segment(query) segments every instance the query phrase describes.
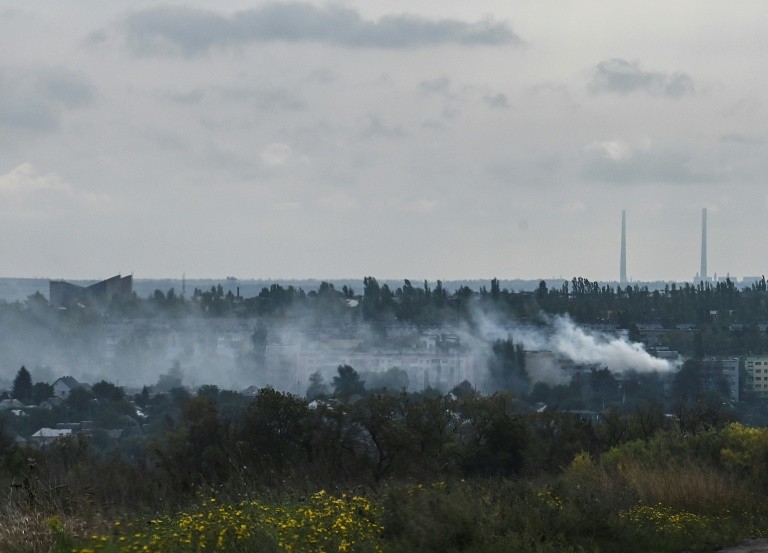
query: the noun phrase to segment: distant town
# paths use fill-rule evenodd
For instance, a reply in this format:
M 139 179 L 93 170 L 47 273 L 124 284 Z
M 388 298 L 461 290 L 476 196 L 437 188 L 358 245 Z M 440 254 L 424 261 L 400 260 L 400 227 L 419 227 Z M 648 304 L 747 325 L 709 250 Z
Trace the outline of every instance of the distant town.
M 99 422 L 71 419 L 72 411 L 62 410 L 74 388 L 89 392 L 99 381 L 119 388 L 132 403 L 120 420 L 100 429 L 113 437 L 127 430 L 142 435 L 147 401 L 176 387 L 193 392 L 201 386 L 214 385 L 246 396 L 267 385 L 311 400 L 332 395 L 329 386 L 341 366 L 351 367 L 371 389 L 447 392 L 466 384 L 486 393 L 509 391 L 534 409 L 553 408 L 583 412 L 597 418 L 610 405 L 630 406 L 642 401 L 657 401 L 671 412 L 676 400 L 707 395 L 738 419 L 765 421 L 761 403 L 768 398 L 768 316 L 766 284 L 763 278 L 738 285 L 727 278 L 653 288 L 635 283 L 615 286 L 578 278 L 554 284 L 540 281 L 534 290 L 511 291 L 495 278 L 475 289 L 457 283 L 451 291 L 439 281 L 434 284 L 405 281 L 396 287 L 367 276 L 358 286 L 323 282 L 309 290 L 273 282 L 248 298 L 237 278 L 229 277 L 205 290 L 183 280 L 180 289 L 157 289 L 143 297 L 135 292 L 133 276 L 118 276 L 85 285 L 59 280 L 49 280 L 47 297 L 37 290 L 23 301 L 0 303 L 0 313 L 8 331 L 0 339 L 3 367 L 1 408 L 16 439 L 41 444 L 74 428 L 99 429 Z M 15 392 L 13 380 L 22 364 L 36 382 L 36 394 Z M 36 427 L 42 409 L 51 427 Z M 130 398 L 144 393 L 142 407 Z M 561 319 L 573 327 L 565 334 Z

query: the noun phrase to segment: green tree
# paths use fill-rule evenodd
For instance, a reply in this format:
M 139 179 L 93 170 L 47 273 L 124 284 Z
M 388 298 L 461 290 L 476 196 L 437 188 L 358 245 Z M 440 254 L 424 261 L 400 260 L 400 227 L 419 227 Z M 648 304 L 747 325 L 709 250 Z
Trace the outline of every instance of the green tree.
M 338 376 L 333 377 L 334 396 L 345 401 L 349 400 L 352 395 L 363 395 L 365 391 L 364 381 L 361 380 L 359 375 L 353 367 L 346 365 L 341 365 L 337 368 Z
M 187 441 L 192 464 L 207 481 L 221 481 L 226 474 L 228 465 L 223 446 L 227 430 L 219 421 L 216 405 L 213 401 L 203 396 L 190 397 L 182 406 L 182 418 L 186 429 Z
M 327 385 L 324 381 L 322 374 L 318 371 L 316 371 L 309 376 L 309 384 L 305 396 L 309 402 L 319 399 L 325 399 L 329 394 L 329 390 Z
M 92 406 L 94 398 L 93 394 L 89 391 L 82 387 L 78 387 L 72 390 L 71 390 L 64 404 L 72 413 L 73 416 L 80 418 L 90 417 L 92 412 Z
M 259 390 L 256 396 L 246 409 L 243 415 L 238 436 L 244 456 L 243 463 L 258 470 L 284 470 L 294 468 L 303 461 L 311 460 L 313 435 L 312 414 L 305 400 L 301 398 L 269 388 L 264 388 Z
M 529 426 L 521 415 L 514 414 L 514 398 L 509 394 L 496 393 L 492 396 L 476 398 L 461 403 L 462 413 L 469 419 L 469 429 L 466 446 L 463 454 L 462 465 L 466 474 L 489 475 L 504 474 L 509 475 L 519 473 L 523 466 L 524 452 L 529 442 Z
M 511 391 L 521 395 L 528 393 L 530 386 L 530 382 L 524 366 L 524 352 L 522 344 L 515 344 L 511 337 L 505 340 L 497 340 L 492 347 L 493 354 L 488 362 L 488 367 L 494 389 L 500 391 Z
M 105 380 L 101 380 L 92 386 L 91 391 L 96 399 L 103 401 L 121 401 L 125 396 L 123 388 Z
M 33 395 L 33 386 L 31 376 L 27 369 L 23 365 L 18 372 L 13 382 L 13 386 L 11 394 L 13 398 L 25 403 L 31 402 Z
M 142 391 L 134 396 L 134 400 L 139 407 L 145 407 L 149 403 L 150 399 L 149 389 L 146 385 L 142 387 Z
M 404 470 L 408 452 L 413 450 L 414 441 L 406 420 L 405 404 L 408 397 L 404 393 L 396 396 L 382 394 L 373 394 L 354 404 L 351 408 L 351 420 L 355 423 L 356 427 L 364 429 L 366 433 L 357 437 L 373 445 L 373 449 L 370 453 L 373 463 L 372 467 L 374 477 L 377 481 L 397 469 Z
M 53 397 L 54 393 L 53 386 L 47 383 L 43 382 L 38 382 L 33 385 L 32 390 L 32 399 L 33 403 L 38 404 L 44 401 Z
M 199 387 L 197 391 L 197 396 L 203 397 L 217 404 L 220 394 L 220 390 L 218 386 L 214 385 L 207 384 Z
M 257 366 L 263 366 L 265 359 L 268 334 L 268 328 L 263 322 L 259 322 L 255 327 L 250 337 L 253 348 L 253 354 Z

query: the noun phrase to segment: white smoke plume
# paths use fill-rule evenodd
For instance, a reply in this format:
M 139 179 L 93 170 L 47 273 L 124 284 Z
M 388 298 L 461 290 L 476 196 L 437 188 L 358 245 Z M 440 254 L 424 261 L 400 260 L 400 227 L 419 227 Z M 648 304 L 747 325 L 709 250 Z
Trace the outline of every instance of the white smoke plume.
M 570 318 L 561 316 L 554 319 L 553 324 L 554 332 L 549 341 L 550 351 L 577 363 L 592 364 L 601 364 L 613 372 L 620 373 L 628 371 L 642 372 L 669 371 L 673 367 L 668 361 L 651 356 L 640 343 L 630 342 L 625 334 L 617 336 L 600 332 L 588 333 L 583 329 L 577 326 Z
M 539 325 L 517 323 L 505 321 L 495 313 L 478 308 L 472 311 L 474 329 L 465 329 L 464 335 L 465 343 L 474 343 L 473 349 L 476 353 L 476 357 L 488 359 L 491 349 L 490 345 L 497 340 L 511 339 L 516 343 L 521 343 L 528 353 L 526 357 L 526 369 L 532 382 L 545 382 L 551 384 L 567 384 L 572 376 L 561 368 L 561 361 L 586 365 L 598 365 L 618 374 L 629 372 L 667 372 L 676 368 L 676 364 L 653 356 L 646 351 L 643 344 L 629 341 L 626 332 L 612 333 L 583 328 L 575 323 L 567 314 L 544 318 Z M 479 381 L 482 388 L 482 377 Z

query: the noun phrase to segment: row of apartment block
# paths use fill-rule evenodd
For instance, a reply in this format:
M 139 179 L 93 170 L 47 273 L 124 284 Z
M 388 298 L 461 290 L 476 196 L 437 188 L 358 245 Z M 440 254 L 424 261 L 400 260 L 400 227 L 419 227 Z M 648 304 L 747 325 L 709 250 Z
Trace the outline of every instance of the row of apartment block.
M 744 384 L 744 391 L 746 395 L 762 399 L 768 399 L 768 356 L 747 356 L 744 360 L 745 375 Z

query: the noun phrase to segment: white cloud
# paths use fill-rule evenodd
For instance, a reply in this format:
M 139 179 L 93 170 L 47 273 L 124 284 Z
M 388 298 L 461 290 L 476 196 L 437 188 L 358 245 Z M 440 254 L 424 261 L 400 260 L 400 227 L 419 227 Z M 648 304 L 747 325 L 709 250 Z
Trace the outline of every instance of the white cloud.
M 297 162 L 307 162 L 309 158 L 297 154 L 289 144 L 275 142 L 270 144 L 261 151 L 260 158 L 263 164 L 268 167 L 278 167 Z
M 26 162 L 13 169 L 9 172 L 0 176 L 0 194 L 6 197 L 13 196 L 18 197 L 37 193 L 38 192 L 57 193 L 72 197 L 73 193 L 72 187 L 55 174 L 40 175 L 30 162 Z
M 692 154 L 681 147 L 657 146 L 647 139 L 634 146 L 619 140 L 591 143 L 585 149 L 587 156 L 584 165 L 583 175 L 588 178 L 604 182 L 630 184 L 665 183 L 689 184 L 696 183 L 701 184 L 721 180 L 726 177 L 729 171 L 727 167 L 703 162 L 695 158 Z
M 625 142 L 618 140 L 612 140 L 610 141 L 605 141 L 593 142 L 586 147 L 587 151 L 595 152 L 611 160 L 616 161 L 628 158 L 632 153 L 632 148 Z
M 52 215 L 69 213 L 74 215 L 79 208 L 101 208 L 113 206 L 114 200 L 110 195 L 103 193 L 80 192 L 55 173 L 41 174 L 30 162 L 25 162 L 5 174 L 0 175 L 0 208 L 10 218 L 44 219 Z

